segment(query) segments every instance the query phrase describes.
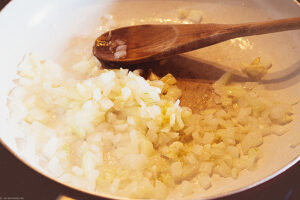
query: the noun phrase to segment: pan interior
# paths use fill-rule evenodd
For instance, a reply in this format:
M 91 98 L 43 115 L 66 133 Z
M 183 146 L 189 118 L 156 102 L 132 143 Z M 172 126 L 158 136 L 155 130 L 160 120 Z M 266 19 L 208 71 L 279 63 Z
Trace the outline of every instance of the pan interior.
M 227 1 L 221 0 L 210 1 L 181 0 L 167 1 L 152 0 L 100 1 L 87 0 L 83 4 L 81 0 L 45 2 L 32 0 L 28 2 L 14 1 L 0 14 L 0 28 L 8 31 L 0 33 L 0 53 L 1 57 L 0 61 L 1 101 L 1 107 L 5 110 L 0 114 L 1 126 L 1 140 L 17 155 L 23 154 L 16 148 L 14 137 L 17 133 L 8 121 L 9 115 L 6 106 L 6 100 L 8 92 L 13 86 L 12 80 L 15 78 L 16 66 L 24 54 L 31 52 L 36 52 L 45 57 L 63 64 L 75 62 L 79 57 L 74 57 L 73 47 L 91 49 L 92 42 L 100 34 L 101 15 L 111 14 L 120 25 L 130 22 L 139 23 L 151 23 L 172 22 L 176 17 L 176 9 L 181 8 L 188 9 L 192 8 L 203 10 L 203 23 L 238 23 L 296 16 L 299 15 L 300 8 L 292 1 L 268 0 L 262 1 L 256 0 L 244 2 L 236 0 Z M 205 108 L 212 94 L 211 84 L 224 73 L 218 66 L 224 66 L 238 69 L 242 62 L 248 63 L 259 55 L 265 63 L 272 63 L 272 67 L 265 83 L 268 90 L 272 90 L 283 99 L 300 98 L 300 62 L 299 58 L 300 44 L 298 39 L 300 35 L 300 31 L 293 31 L 232 40 L 183 55 L 175 56 L 164 63 L 165 68 L 152 68 L 156 72 L 162 75 L 170 71 L 179 81 L 178 85 L 183 91 L 182 104 L 189 106 L 196 112 Z M 288 133 L 280 137 L 272 135 L 264 138 L 264 143 L 261 148 L 264 152 L 264 157 L 259 161 L 257 169 L 250 171 L 243 171 L 238 179 L 213 177 L 213 186 L 208 190 L 199 191 L 198 196 L 205 198 L 225 195 L 242 189 L 266 179 L 299 158 L 300 150 L 299 144 L 295 149 L 289 147 L 295 137 L 299 137 L 300 121 L 299 105 L 297 105 L 295 118 Z M 32 168 L 47 174 L 37 166 L 33 166 L 30 162 L 26 161 Z M 15 12 L 19 12 L 20 16 L 14 16 Z M 71 38 L 74 43 L 69 43 Z M 75 43 L 74 37 L 78 39 Z

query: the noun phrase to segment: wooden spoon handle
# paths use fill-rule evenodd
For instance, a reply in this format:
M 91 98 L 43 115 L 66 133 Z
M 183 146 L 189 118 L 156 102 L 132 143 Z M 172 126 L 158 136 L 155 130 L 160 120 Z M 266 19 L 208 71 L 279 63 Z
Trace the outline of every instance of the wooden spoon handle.
M 262 22 L 247 23 L 243 24 L 231 25 L 223 31 L 226 31 L 227 33 L 232 35 L 232 38 L 239 37 L 247 36 L 264 34 L 269 33 L 284 31 L 299 29 L 300 29 L 300 17 L 296 17 L 294 18 L 290 18 L 277 20 Z

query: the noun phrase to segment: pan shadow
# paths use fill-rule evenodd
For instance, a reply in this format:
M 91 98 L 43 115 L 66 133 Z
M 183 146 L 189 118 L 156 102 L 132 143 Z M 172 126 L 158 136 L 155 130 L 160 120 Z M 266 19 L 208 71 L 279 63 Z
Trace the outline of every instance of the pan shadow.
M 296 63 L 285 69 L 277 72 L 271 73 L 267 75 L 266 80 L 265 80 L 260 81 L 268 87 L 268 89 L 275 90 L 285 89 L 294 85 L 300 82 L 300 60 L 296 62 Z
M 176 78 L 177 82 L 177 86 L 182 90 L 181 105 L 190 107 L 194 113 L 198 113 L 202 110 L 208 108 L 212 103 L 214 96 L 215 95 L 213 91 L 212 84 L 222 76 L 226 72 L 210 64 L 189 58 L 181 55 L 177 55 L 166 60 L 161 61 L 158 63 L 151 63 L 147 67 L 151 68 L 154 73 L 161 77 L 169 73 L 170 73 Z

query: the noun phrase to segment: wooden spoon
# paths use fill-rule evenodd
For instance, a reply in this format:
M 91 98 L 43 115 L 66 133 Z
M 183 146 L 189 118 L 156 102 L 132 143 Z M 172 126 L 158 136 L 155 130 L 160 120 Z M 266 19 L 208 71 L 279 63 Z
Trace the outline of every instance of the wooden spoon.
M 300 17 L 292 18 L 269 21 L 239 24 L 185 24 L 141 25 L 119 28 L 105 33 L 96 39 L 93 49 L 94 55 L 101 61 L 113 67 L 133 65 L 163 59 L 171 56 L 205 47 L 231 39 L 239 37 L 264 34 L 289 30 L 300 29 Z M 117 40 L 122 40 L 127 46 L 126 53 L 126 57 L 117 59 L 114 56 L 114 49 L 111 45 Z

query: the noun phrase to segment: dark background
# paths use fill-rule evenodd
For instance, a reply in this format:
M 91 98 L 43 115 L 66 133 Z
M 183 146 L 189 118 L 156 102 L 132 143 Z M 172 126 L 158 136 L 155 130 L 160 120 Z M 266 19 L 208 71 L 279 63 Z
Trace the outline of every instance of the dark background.
M 76 199 L 81 200 L 100 199 L 74 190 L 54 182 L 37 173 L 17 159 L 0 143 L 0 200 L 18 200 L 22 199 L 29 200 L 55 200 L 60 194 L 64 194 Z M 300 200 L 300 162 L 299 162 L 284 173 L 262 185 L 241 193 L 224 198 L 221 200 Z M 0 11 L 9 1 L 7 0 L 0 0 Z
M 10 1 L 8 0 L 0 0 L 0 10 Z

